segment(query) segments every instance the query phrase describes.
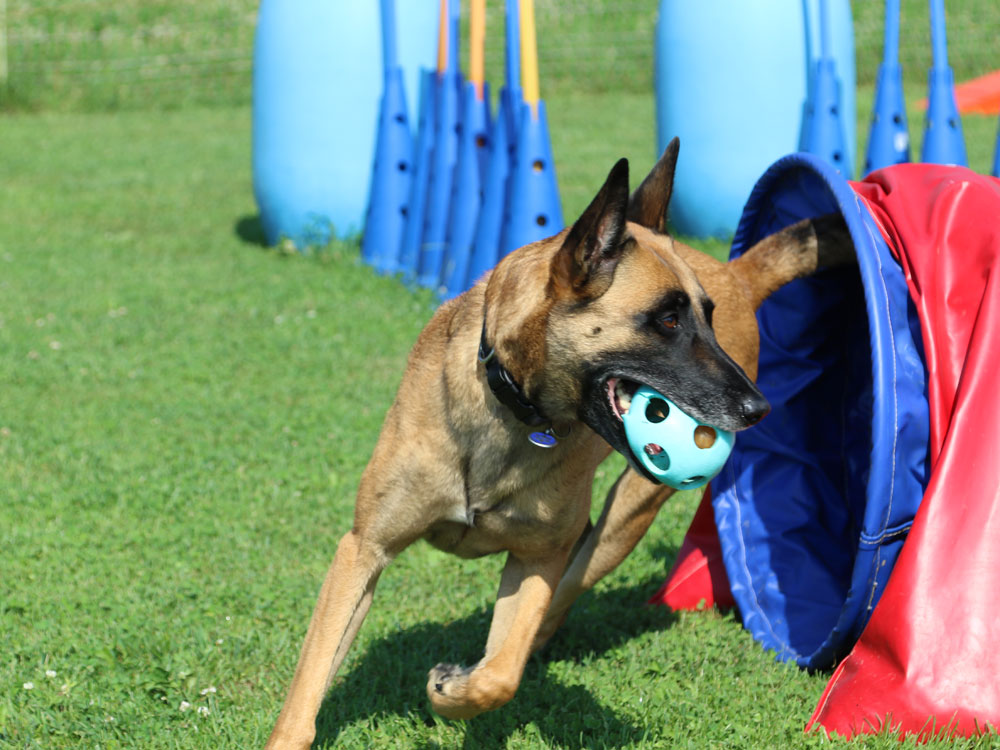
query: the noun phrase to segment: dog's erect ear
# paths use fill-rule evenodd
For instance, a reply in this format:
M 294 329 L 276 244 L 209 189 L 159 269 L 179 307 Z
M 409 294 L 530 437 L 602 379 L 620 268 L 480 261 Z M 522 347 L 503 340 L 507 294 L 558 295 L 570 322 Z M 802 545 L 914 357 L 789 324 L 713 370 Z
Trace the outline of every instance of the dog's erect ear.
M 603 294 L 611 284 L 615 267 L 621 255 L 628 201 L 628 160 L 623 158 L 615 164 L 599 192 L 570 230 L 552 262 L 552 281 L 558 290 L 581 299 L 594 299 Z
M 628 220 L 664 234 L 667 232 L 667 215 L 673 187 L 674 176 L 679 149 L 679 139 L 675 136 L 669 143 L 659 160 L 630 198 L 628 213 Z

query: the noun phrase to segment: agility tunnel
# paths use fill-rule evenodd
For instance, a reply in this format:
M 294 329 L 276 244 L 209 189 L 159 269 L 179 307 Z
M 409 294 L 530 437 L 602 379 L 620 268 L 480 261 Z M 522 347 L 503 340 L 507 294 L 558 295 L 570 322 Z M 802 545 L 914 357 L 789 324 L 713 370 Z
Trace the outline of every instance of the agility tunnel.
M 778 658 L 810 669 L 837 667 L 809 725 L 847 736 L 884 727 L 925 736 L 943 729 L 969 735 L 1000 724 L 1000 604 L 994 596 L 1000 564 L 1000 425 L 1000 389 L 996 389 L 1000 326 L 1000 181 L 954 165 L 900 164 L 878 170 L 859 182 L 848 182 L 825 161 L 804 153 L 777 160 L 761 177 L 746 203 L 730 253 L 737 258 L 757 241 L 801 219 L 839 212 L 850 230 L 858 267 L 825 270 L 787 285 L 766 301 L 758 312 L 761 341 L 759 384 L 773 410 L 759 425 L 739 435 L 729 462 L 707 491 L 674 570 L 654 600 L 682 609 L 699 600 L 725 605 L 734 601 L 746 629 Z

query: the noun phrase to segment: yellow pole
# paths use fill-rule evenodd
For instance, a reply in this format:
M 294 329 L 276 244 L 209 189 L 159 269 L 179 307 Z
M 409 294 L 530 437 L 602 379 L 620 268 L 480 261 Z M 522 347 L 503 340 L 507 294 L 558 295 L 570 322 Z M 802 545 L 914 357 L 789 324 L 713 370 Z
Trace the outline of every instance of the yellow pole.
M 522 89 L 525 102 L 531 106 L 533 116 L 537 118 L 540 97 L 534 10 L 533 0 L 519 0 L 520 37 L 521 47 Z
M 438 49 L 437 58 L 437 71 L 439 75 L 443 75 L 447 69 L 448 57 L 448 43 L 449 23 L 448 0 L 440 0 L 439 29 Z
M 485 67 L 484 58 L 486 27 L 486 0 L 470 0 L 470 14 L 469 18 L 470 28 L 470 49 L 469 80 L 474 85 L 477 99 L 482 100 L 484 93 Z

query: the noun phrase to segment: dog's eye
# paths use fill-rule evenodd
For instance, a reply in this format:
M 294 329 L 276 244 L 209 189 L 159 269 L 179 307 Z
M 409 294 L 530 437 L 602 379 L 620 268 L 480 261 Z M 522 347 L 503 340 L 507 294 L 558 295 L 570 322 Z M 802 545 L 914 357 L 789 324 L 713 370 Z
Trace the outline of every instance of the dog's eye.
M 660 322 L 665 328 L 672 329 L 676 328 L 680 325 L 679 316 L 675 313 L 669 313 L 660 318 Z

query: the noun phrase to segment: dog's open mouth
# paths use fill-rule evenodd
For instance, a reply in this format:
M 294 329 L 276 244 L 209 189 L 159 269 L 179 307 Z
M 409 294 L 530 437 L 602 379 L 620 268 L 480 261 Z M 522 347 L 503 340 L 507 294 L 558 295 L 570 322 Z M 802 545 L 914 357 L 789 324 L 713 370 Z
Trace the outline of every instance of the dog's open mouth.
M 612 411 L 619 421 L 623 421 L 623 416 L 628 413 L 634 394 L 640 388 L 640 383 L 623 378 L 613 377 L 608 379 L 606 386 L 607 390 L 607 395 Z

